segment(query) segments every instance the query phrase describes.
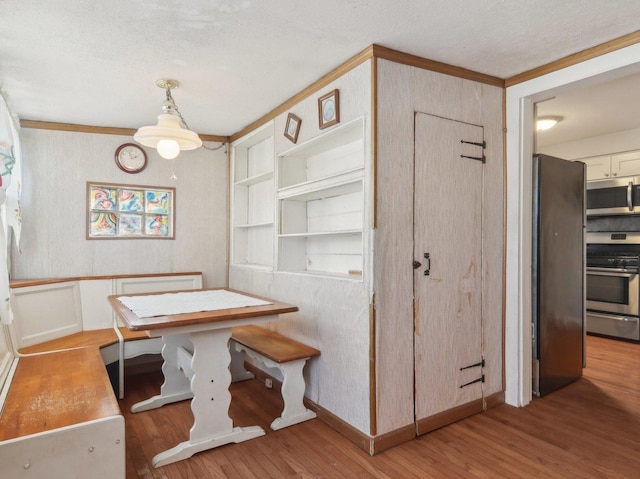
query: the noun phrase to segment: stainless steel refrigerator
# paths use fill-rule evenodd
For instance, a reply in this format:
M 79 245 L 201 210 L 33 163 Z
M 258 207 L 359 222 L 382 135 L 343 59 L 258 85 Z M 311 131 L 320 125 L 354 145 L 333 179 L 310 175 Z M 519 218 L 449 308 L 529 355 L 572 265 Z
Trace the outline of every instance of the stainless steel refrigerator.
M 574 162 L 540 154 L 533 157 L 533 284 L 532 304 L 533 308 L 533 393 L 542 396 L 558 389 L 580 378 L 584 363 L 585 307 L 585 165 L 580 162 Z

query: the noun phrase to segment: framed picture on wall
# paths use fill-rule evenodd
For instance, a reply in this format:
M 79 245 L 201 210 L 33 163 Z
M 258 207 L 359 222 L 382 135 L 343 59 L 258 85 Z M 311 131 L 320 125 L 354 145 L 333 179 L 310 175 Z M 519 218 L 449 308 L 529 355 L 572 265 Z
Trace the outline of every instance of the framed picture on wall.
M 175 195 L 175 188 L 158 187 L 135 185 L 110 184 L 87 182 L 87 239 L 175 239 L 174 229 L 175 219 L 174 213 Z
M 289 112 L 287 119 L 285 127 L 284 136 L 294 143 L 297 143 L 298 136 L 300 129 L 301 123 L 301 119 L 295 115 Z
M 322 96 L 318 100 L 319 129 L 323 129 L 336 124 L 340 122 L 339 109 L 339 90 L 336 89 Z

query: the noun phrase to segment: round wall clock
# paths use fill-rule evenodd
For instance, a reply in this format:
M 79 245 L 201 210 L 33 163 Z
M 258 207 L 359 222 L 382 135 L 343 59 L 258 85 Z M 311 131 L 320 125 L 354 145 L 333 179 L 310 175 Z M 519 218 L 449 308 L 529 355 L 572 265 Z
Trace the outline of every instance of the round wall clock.
M 146 167 L 147 163 L 147 159 L 145 151 L 138 145 L 131 143 L 126 143 L 118 147 L 115 153 L 115 161 L 117 166 L 124 172 L 133 174 L 138 173 Z

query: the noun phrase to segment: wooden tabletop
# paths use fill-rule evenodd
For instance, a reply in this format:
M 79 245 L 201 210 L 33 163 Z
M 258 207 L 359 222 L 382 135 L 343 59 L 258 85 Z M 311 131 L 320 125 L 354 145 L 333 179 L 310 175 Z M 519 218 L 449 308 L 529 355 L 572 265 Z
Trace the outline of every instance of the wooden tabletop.
M 263 316 L 267 316 L 298 311 L 298 307 L 251 294 L 245 292 L 227 288 L 204 289 L 156 292 L 152 293 L 130 294 L 110 295 L 108 299 L 116 312 L 122 319 L 127 327 L 131 330 L 136 331 L 152 330 L 194 325 Z M 117 298 L 127 296 L 147 296 L 177 293 L 185 293 L 206 291 L 223 290 L 271 302 L 271 304 L 258 306 L 252 306 L 209 311 L 140 318 L 122 303 Z

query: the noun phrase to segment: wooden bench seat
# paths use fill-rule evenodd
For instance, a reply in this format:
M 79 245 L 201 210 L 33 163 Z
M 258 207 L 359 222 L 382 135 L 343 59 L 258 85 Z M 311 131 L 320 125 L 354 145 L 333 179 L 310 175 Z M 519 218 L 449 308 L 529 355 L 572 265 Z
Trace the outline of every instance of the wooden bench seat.
M 29 346 L 18 349 L 21 354 L 30 354 L 57 351 L 87 347 L 92 347 L 101 348 L 118 343 L 118 338 L 113 328 L 103 329 L 79 332 L 59 338 Z
M 255 376 L 244 368 L 245 355 L 262 363 L 267 367 L 278 368 L 283 376 L 283 380 L 281 393 L 284 401 L 284 408 L 281 416 L 272 422 L 271 428 L 276 430 L 314 418 L 316 414 L 305 407 L 303 402 L 305 389 L 303 369 L 308 359 L 320 355 L 320 351 L 304 344 L 258 326 L 251 325 L 236 327 L 232 329 L 231 360 L 231 372 L 233 381 L 237 381 L 251 378 Z
M 13 378 L 5 385 L 3 407 L 0 417 L 0 461 L 3 477 L 124 477 L 125 443 L 124 421 L 110 383 L 98 347 L 87 347 L 18 358 Z
M 30 346 L 22 348 L 18 351 L 22 354 L 28 354 L 57 351 L 86 347 L 92 347 L 103 348 L 118 343 L 119 337 L 113 328 L 107 328 L 80 332 Z M 148 335 L 143 331 L 131 331 L 125 327 L 119 327 L 118 329 L 124 341 L 129 341 L 149 339 Z
M 145 354 L 159 354 L 161 350 L 161 340 L 157 338 L 150 339 L 146 331 L 132 331 L 125 327 L 118 327 L 117 331 L 113 328 L 84 331 L 19 349 L 20 354 L 29 354 L 49 352 L 88 347 L 95 347 L 101 349 L 118 344 L 117 355 L 115 351 L 110 354 L 102 355 L 106 365 L 118 360 L 118 395 L 120 399 L 124 398 L 124 359 L 128 359 Z

